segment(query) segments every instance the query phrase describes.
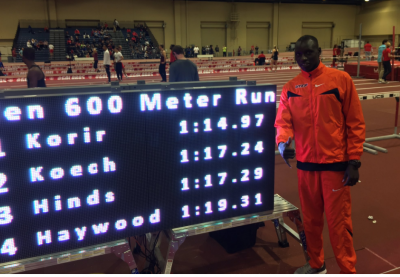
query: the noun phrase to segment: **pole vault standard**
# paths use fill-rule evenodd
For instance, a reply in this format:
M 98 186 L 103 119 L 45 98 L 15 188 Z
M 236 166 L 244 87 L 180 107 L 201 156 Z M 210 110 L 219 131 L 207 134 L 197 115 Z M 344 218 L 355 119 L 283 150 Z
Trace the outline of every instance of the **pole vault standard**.
M 358 57 L 357 74 L 357 78 L 359 78 L 360 70 L 361 54 L 361 46 L 362 30 L 362 24 L 360 24 L 359 38 L 359 42 Z

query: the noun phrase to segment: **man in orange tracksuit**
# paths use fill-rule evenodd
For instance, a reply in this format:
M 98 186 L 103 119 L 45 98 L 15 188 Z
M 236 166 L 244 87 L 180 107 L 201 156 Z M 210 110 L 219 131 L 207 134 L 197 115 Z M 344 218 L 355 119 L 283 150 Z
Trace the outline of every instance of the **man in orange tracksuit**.
M 280 99 L 280 103 L 275 124 L 277 131 L 276 141 L 280 152 L 286 163 L 290 166 L 288 159 L 296 157 L 298 171 L 298 185 L 307 244 L 307 251 L 311 260 L 304 266 L 297 269 L 295 273 L 321 274 L 326 272 L 324 259 L 322 233 L 324 224 L 323 213 L 325 212 L 328 224 L 330 239 L 337 262 L 341 269 L 341 273 L 355 273 L 356 254 L 353 245 L 353 231 L 351 217 L 351 207 L 350 186 L 357 184 L 359 176 L 358 169 L 361 165 L 360 158 L 363 152 L 363 144 L 365 140 L 365 124 L 360 102 L 353 81 L 347 73 L 338 70 L 325 67 L 319 60 L 320 52 L 317 39 L 312 36 L 303 36 L 297 41 L 295 49 L 295 59 L 303 71 L 284 86 Z M 296 151 L 290 147 L 292 137 L 295 138 Z

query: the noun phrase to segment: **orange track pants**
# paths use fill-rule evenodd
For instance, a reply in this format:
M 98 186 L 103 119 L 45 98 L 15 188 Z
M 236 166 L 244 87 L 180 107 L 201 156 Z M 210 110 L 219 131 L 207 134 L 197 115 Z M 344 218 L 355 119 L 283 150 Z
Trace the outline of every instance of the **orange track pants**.
M 352 236 L 353 230 L 351 216 L 351 204 L 350 187 L 344 187 L 343 178 L 345 172 L 321 171 L 308 171 L 298 170 L 298 183 L 307 245 L 307 251 L 310 257 L 310 265 L 314 268 L 320 268 L 324 262 L 323 239 L 322 234 L 324 222 L 323 213 L 325 212 L 328 224 L 330 240 L 337 262 L 343 274 L 355 273 L 356 255 L 353 245 L 353 240 Z

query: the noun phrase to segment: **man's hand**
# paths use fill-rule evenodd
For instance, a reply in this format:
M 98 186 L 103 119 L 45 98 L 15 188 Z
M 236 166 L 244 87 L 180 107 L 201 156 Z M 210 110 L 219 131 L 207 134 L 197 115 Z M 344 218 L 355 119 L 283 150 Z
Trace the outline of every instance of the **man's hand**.
M 357 168 L 353 165 L 349 164 L 345 172 L 342 182 L 347 182 L 343 185 L 346 186 L 353 186 L 357 184 L 359 180 L 359 173 L 358 168 Z
M 278 148 L 281 155 L 284 160 L 289 167 L 292 168 L 288 160 L 288 159 L 292 159 L 295 157 L 296 153 L 295 154 L 295 149 L 291 148 L 290 147 L 292 140 L 290 136 L 288 140 L 285 144 L 284 142 L 279 143 Z

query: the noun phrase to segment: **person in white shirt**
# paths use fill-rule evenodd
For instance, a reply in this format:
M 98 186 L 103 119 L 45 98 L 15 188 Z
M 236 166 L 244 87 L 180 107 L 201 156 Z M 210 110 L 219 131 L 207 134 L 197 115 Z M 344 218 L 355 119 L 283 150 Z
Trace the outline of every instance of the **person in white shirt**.
M 119 27 L 119 22 L 115 19 L 113 24 L 114 30 L 114 34 L 116 32 L 118 25 Z
M 193 50 L 195 55 L 196 58 L 197 56 L 199 51 L 199 47 L 196 45 Z
M 122 71 L 122 64 L 123 56 L 121 52 L 119 51 L 119 47 L 116 47 L 115 50 L 114 56 L 114 60 L 116 67 L 116 71 L 117 77 L 119 81 L 122 81 L 122 76 L 123 78 Z
M 111 63 L 110 58 L 110 54 L 108 50 L 106 45 L 103 45 L 104 54 L 103 61 L 103 65 L 105 68 L 108 78 L 108 82 L 111 82 L 110 71 L 110 67 Z
M 49 44 L 48 49 L 49 47 L 50 57 L 53 57 L 54 51 L 54 46 L 51 44 Z
M 31 42 L 29 39 L 27 42 L 27 46 L 28 48 L 32 48 Z
M 128 78 L 128 76 L 125 69 L 124 65 L 121 61 L 122 67 L 122 71 L 126 78 Z M 120 46 L 119 44 L 119 50 L 122 56 L 122 49 L 123 49 L 121 44 Z

